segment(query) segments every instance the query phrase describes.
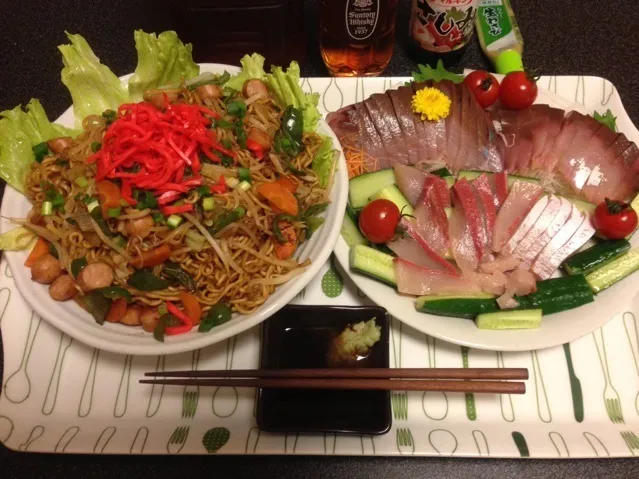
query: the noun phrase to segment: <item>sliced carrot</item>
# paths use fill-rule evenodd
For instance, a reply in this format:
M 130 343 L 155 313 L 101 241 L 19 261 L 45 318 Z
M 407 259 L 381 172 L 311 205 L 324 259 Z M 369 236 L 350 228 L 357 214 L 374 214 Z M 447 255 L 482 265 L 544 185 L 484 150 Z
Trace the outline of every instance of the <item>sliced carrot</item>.
M 29 268 L 30 268 L 35 264 L 38 259 L 49 252 L 49 243 L 43 238 L 39 237 L 35 245 L 29 255 L 25 261 L 24 265 Z
M 109 216 L 107 211 L 111 208 L 116 208 L 121 206 L 121 193 L 119 187 L 114 183 L 105 179 L 96 184 L 97 191 L 103 218 L 107 219 Z
M 276 180 L 275 183 L 280 185 L 285 189 L 292 193 L 293 193 L 297 192 L 298 184 L 288 177 L 284 176 L 283 176 Z
M 127 311 L 127 302 L 125 298 L 118 298 L 113 301 L 107 314 L 105 320 L 111 323 L 116 323 L 120 322 L 125 315 Z
M 284 227 L 286 228 L 281 228 L 282 223 L 280 227 L 282 234 L 287 240 L 285 243 L 280 243 L 275 239 L 275 254 L 277 258 L 282 260 L 290 258 L 294 253 L 296 249 L 297 245 L 297 235 L 295 230 L 291 225 Z
M 194 325 L 198 325 L 200 321 L 202 310 L 201 306 L 197 298 L 193 295 L 189 293 L 181 291 L 179 294 L 180 299 L 183 304 L 186 313 L 192 321 Z
M 141 256 L 139 255 L 135 257 L 131 260 L 131 265 L 136 268 L 152 267 L 164 263 L 171 255 L 171 248 L 165 243 L 152 250 L 144 251 L 141 252 Z
M 264 183 L 258 187 L 258 192 L 263 196 L 274 206 L 283 212 L 294 216 L 298 214 L 298 202 L 294 195 L 287 189 L 282 186 L 283 185 L 276 183 Z

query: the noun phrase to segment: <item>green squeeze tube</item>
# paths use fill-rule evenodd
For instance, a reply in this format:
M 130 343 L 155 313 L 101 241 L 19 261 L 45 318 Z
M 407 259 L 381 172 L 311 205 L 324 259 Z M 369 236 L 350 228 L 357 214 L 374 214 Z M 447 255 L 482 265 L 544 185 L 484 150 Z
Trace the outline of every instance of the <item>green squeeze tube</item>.
M 495 66 L 497 73 L 506 74 L 512 71 L 523 71 L 523 65 L 521 57 L 524 43 L 509 0 L 480 0 L 475 23 L 479 41 L 483 51 Z

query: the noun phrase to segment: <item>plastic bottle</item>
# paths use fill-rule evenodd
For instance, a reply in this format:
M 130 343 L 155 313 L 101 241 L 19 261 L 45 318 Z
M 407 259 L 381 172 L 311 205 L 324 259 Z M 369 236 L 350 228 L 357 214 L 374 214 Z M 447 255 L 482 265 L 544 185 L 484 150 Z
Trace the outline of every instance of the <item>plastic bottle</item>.
M 521 58 L 524 42 L 509 0 L 480 0 L 475 23 L 479 41 L 483 51 L 495 66 L 497 73 L 506 74 L 512 71 L 520 71 L 524 70 Z

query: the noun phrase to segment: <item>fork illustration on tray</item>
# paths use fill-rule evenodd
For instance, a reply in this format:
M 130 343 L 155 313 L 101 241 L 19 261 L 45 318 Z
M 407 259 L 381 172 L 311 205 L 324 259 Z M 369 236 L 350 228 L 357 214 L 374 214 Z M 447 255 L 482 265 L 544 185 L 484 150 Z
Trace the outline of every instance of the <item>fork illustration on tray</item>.
M 199 386 L 195 385 L 184 386 L 182 406 L 182 419 L 192 419 L 196 413 L 198 404 L 200 391 Z M 200 354 L 200 350 L 195 350 L 192 354 L 192 371 L 197 371 Z
M 634 432 L 630 431 L 624 431 L 620 433 L 622 437 L 628 448 L 633 455 L 636 455 L 636 452 L 639 453 L 639 437 Z
M 168 440 L 166 449 L 169 454 L 177 454 L 181 452 L 185 445 L 189 435 L 190 426 L 178 426 L 174 431 Z
M 623 315 L 623 321 L 626 334 L 632 354 L 636 371 L 639 378 L 639 326 L 637 323 L 635 315 L 631 312 L 625 312 Z M 635 408 L 638 415 L 639 415 L 639 389 L 635 397 Z
M 606 410 L 610 420 L 614 423 L 624 423 L 621 402 L 618 392 L 613 385 L 611 379 L 607 358 L 603 328 L 601 328 L 592 333 L 593 335 L 605 382 L 605 387 L 603 392 L 603 396 Z
M 396 440 L 397 448 L 398 452 L 402 455 L 413 455 L 415 451 L 415 442 L 412 434 L 409 428 L 398 428 L 396 431 Z

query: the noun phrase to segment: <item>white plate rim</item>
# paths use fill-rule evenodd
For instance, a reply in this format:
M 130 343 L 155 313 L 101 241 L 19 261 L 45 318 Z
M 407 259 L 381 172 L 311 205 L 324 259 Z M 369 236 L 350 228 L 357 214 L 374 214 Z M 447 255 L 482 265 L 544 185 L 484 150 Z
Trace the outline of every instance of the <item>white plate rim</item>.
M 245 331 L 261 323 L 291 301 L 317 274 L 332 254 L 333 246 L 339 236 L 347 199 L 348 183 L 345 159 L 339 141 L 325 121 L 321 118 L 318 130 L 332 138 L 335 149 L 339 151 L 333 187 L 331 193 L 333 201 L 326 212 L 327 220 L 323 226 L 323 232 L 316 236 L 322 239 L 322 244 L 313 260 L 303 273 L 278 288 L 272 297 L 276 296 L 279 291 L 285 290 L 273 303 L 259 308 L 257 312 L 236 322 L 235 319 L 207 333 L 200 333 L 195 329 L 187 334 L 165 338 L 165 342 L 157 342 L 150 333 L 131 335 L 117 334 L 113 332 L 103 333 L 109 328 L 128 328 L 122 325 L 109 325 L 99 326 L 94 323 L 92 318 L 75 303 L 71 307 L 78 309 L 84 320 L 72 323 L 66 321 L 63 317 L 51 314 L 45 302 L 37 301 L 38 297 L 23 293 L 35 287 L 46 292 L 46 286 L 32 282 L 23 265 L 24 259 L 28 252 L 20 251 L 16 252 L 10 251 L 5 252 L 18 289 L 27 303 L 38 315 L 63 332 L 83 343 L 102 350 L 120 354 L 147 355 L 167 355 L 193 351 L 222 341 Z M 16 200 L 24 200 L 24 196 L 7 184 L 2 200 L 0 211 L 0 234 L 18 226 L 5 219 L 12 216 L 10 205 Z M 230 65 L 210 63 L 200 63 L 201 72 L 215 72 L 220 73 L 225 70 L 232 74 L 239 72 L 239 67 Z M 71 106 L 55 121 L 70 126 L 73 121 L 73 110 Z M 132 74 L 119 77 L 124 83 Z M 96 331 L 100 331 L 99 336 L 94 335 Z M 144 338 L 142 342 L 136 342 L 140 338 Z M 114 342 L 115 338 L 122 342 Z

